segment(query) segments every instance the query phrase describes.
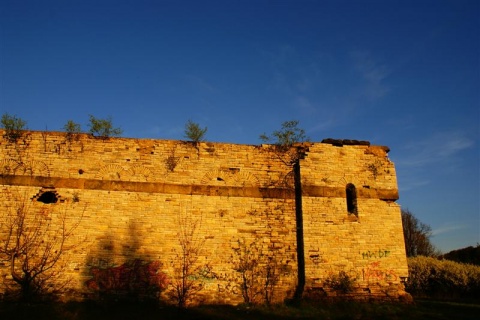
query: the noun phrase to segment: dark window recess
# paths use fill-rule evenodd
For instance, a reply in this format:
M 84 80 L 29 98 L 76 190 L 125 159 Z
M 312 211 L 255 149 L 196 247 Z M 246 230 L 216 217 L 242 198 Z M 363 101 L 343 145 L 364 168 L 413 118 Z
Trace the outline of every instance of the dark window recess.
M 38 197 L 37 201 L 42 202 L 46 204 L 56 203 L 58 200 L 57 196 L 54 192 L 48 191 L 50 192 L 45 192 Z
M 350 214 L 354 214 L 356 215 L 358 214 L 357 203 L 357 198 L 356 189 L 354 185 L 350 183 L 346 185 L 346 196 L 347 206 L 347 210 Z

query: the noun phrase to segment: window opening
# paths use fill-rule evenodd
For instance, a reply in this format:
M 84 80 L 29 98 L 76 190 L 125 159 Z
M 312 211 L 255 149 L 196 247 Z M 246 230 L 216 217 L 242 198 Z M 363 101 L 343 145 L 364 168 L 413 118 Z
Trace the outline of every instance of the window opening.
M 358 214 L 357 203 L 357 198 L 356 189 L 354 185 L 350 183 L 346 185 L 346 189 L 347 210 L 350 214 L 354 214 L 356 215 Z

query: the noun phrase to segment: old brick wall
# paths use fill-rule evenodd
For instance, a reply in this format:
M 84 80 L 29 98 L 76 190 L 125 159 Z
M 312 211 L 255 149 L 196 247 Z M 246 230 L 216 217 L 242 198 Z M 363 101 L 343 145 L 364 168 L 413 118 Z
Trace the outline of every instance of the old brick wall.
M 351 145 L 335 146 L 328 144 L 316 144 L 311 146 L 307 156 L 302 162 L 302 175 L 306 188 L 316 189 L 315 196 L 305 196 L 303 202 L 306 272 L 309 285 L 314 288 L 322 288 L 325 280 L 342 271 L 356 279 L 356 285 L 362 288 L 359 293 L 396 296 L 401 288 L 402 277 L 408 276 L 401 220 L 400 209 L 397 203 L 398 193 L 394 164 L 388 159 L 386 147 L 362 145 Z M 354 215 L 348 212 L 346 201 L 346 184 L 354 184 L 357 196 L 357 211 Z
M 274 302 L 292 297 L 297 281 L 297 255 L 295 203 L 291 169 L 282 158 L 267 146 L 258 146 L 212 143 L 195 144 L 179 141 L 114 138 L 105 140 L 83 135 L 67 138 L 64 133 L 48 132 L 28 132 L 19 142 L 10 144 L 5 138 L 0 141 L 0 159 L 2 202 L 4 208 L 15 207 L 8 194 L 24 195 L 31 203 L 31 211 L 46 208 L 52 212 L 65 212 L 71 225 L 81 219 L 58 266 L 62 268 L 62 277 L 69 279 L 70 297 L 97 297 L 99 292 L 140 290 L 136 286 L 156 285 L 151 278 L 160 283 L 162 299 L 170 299 L 182 256 L 181 238 L 187 236 L 198 257 L 188 278 L 198 286 L 193 302 L 242 303 L 242 272 L 248 264 L 252 275 L 250 298 L 256 302 L 263 302 L 266 293 Z M 399 208 L 395 201 L 398 195 L 394 165 L 388 160 L 385 148 L 365 145 L 333 145 L 329 143 L 313 143 L 309 147 L 301 162 L 306 289 L 319 290 L 329 295 L 336 294 L 324 282 L 344 269 L 355 281 L 355 289 L 359 294 L 395 297 L 402 292 L 401 277 L 408 276 Z M 355 213 L 348 213 L 346 201 L 346 184 L 355 185 Z M 45 204 L 36 200 L 44 193 L 54 194 L 59 201 L 53 204 Z M 10 281 L 6 262 L 0 270 L 3 283 Z M 138 270 L 137 283 L 132 284 L 130 275 Z

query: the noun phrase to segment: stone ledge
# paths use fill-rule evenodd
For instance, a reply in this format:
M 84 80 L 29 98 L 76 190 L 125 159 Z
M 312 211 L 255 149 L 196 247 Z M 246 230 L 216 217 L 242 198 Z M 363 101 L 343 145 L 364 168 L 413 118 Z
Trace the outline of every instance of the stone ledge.
M 2 175 L 0 178 L 0 184 L 7 185 L 63 188 L 113 191 L 136 192 L 172 194 L 218 196 L 233 197 L 267 198 L 286 199 L 294 199 L 294 190 L 289 188 L 273 188 L 226 186 L 198 185 L 188 185 L 157 182 L 141 182 L 114 180 L 83 179 L 35 176 L 15 175 Z M 341 187 L 311 186 L 302 186 L 303 196 L 310 197 L 345 198 L 345 188 Z M 387 201 L 394 201 L 398 199 L 398 191 L 387 189 L 358 189 L 358 198 L 375 199 L 379 199 Z

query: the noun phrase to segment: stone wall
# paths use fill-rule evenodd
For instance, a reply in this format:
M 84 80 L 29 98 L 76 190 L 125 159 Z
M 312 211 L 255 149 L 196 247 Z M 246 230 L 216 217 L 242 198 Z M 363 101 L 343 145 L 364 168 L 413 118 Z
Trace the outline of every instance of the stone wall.
M 280 153 L 266 145 L 262 146 L 119 138 L 101 139 L 85 135 L 68 136 L 55 132 L 26 132 L 23 138 L 15 143 L 2 139 L 0 145 L 0 159 L 3 225 L 20 201 L 28 202 L 31 212 L 43 211 L 51 216 L 52 224 L 58 225 L 64 215 L 68 226 L 78 224 L 65 246 L 66 250 L 56 267 L 60 272 L 59 281 L 68 279 L 68 297 L 84 298 L 110 294 L 159 294 L 161 299 L 171 300 L 184 258 L 194 256 L 188 276 L 184 278 L 190 282 L 195 293 L 190 300 L 194 303 L 240 303 L 248 299 L 252 302 L 281 301 L 294 295 L 301 274 L 305 275 L 305 294 L 337 295 L 340 291 L 329 282 L 342 272 L 355 281 L 353 295 L 367 297 L 397 297 L 403 293 L 402 277 L 408 276 L 399 206 L 395 202 L 398 196 L 395 168 L 387 156 L 388 149 L 362 142 L 333 140 L 301 146 L 303 156 L 300 161 L 302 229 L 298 229 L 299 199 L 295 200 L 295 184 L 288 154 Z M 2 291 L 12 279 L 5 261 L 1 267 Z M 297 230 L 304 233 L 302 241 L 297 240 Z M 46 199 L 55 199 L 56 203 L 44 203 Z M 305 264 L 299 263 L 298 252 Z M 4 228 L 0 236 L 6 237 Z

